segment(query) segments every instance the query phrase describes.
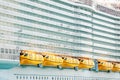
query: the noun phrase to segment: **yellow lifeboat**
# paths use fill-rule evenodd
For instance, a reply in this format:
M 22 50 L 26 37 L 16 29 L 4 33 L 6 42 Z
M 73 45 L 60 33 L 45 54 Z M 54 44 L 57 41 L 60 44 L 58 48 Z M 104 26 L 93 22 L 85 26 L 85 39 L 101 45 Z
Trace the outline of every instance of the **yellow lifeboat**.
M 20 55 L 20 65 L 37 65 L 38 67 L 42 67 L 42 62 L 43 64 L 44 59 L 42 55 L 34 51 L 28 50 L 21 50 Z
M 79 66 L 79 68 L 82 68 L 91 70 L 95 65 L 93 60 L 89 59 L 80 59 L 79 63 L 80 61 Z
M 64 56 L 63 61 L 62 67 L 67 68 L 75 68 L 73 69 L 78 70 L 79 62 L 79 60 L 71 57 L 65 57 Z
M 46 55 L 45 54 L 44 59 L 43 65 L 45 66 L 49 66 L 56 67 L 60 69 L 63 67 L 61 66 L 63 62 L 63 59 L 61 57 L 53 55 Z
M 114 66 L 113 67 L 112 71 L 115 72 L 120 72 L 120 63 L 113 63 Z
M 98 69 L 103 71 L 107 71 L 110 72 L 112 69 L 113 68 L 113 64 L 110 62 L 99 60 L 98 63 Z

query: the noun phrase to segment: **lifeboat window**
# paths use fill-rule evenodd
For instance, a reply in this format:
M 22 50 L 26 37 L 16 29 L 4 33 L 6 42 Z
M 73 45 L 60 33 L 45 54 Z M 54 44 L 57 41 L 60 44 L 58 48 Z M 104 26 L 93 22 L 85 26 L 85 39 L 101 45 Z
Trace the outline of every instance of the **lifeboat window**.
M 25 52 L 24 56 L 28 56 L 27 52 L 26 54 Z
M 104 62 L 100 63 L 103 64 L 103 63 Z
M 45 57 L 45 55 L 42 56 Z
M 23 55 L 23 53 L 20 53 L 20 55 Z
M 100 63 L 99 61 L 98 63 Z
M 84 60 L 81 60 L 82 63 Z
M 67 60 L 67 58 L 64 58 L 64 60 Z
M 49 58 L 49 56 L 46 56 L 46 58 Z

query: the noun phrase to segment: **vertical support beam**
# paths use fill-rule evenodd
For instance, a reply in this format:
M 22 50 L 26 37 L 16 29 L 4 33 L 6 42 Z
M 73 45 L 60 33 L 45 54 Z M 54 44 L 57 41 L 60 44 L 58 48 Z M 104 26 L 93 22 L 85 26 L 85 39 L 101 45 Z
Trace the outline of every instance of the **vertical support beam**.
M 97 59 L 94 59 L 95 66 L 94 66 L 93 70 L 97 72 L 99 71 L 98 68 L 98 63 Z

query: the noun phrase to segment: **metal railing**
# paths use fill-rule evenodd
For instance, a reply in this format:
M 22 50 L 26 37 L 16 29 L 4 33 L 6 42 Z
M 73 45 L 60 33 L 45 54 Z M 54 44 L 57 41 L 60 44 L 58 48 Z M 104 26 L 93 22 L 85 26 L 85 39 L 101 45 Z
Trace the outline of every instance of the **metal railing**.
M 91 77 L 77 76 L 73 76 L 59 75 L 46 75 L 32 74 L 14 74 L 14 75 L 16 78 L 16 80 L 120 80 L 117 78 L 112 78 L 98 77 Z
M 101 5 L 97 5 L 96 7 L 98 11 L 99 10 L 108 14 L 109 14 L 120 17 L 120 12 L 112 9 L 110 9 L 106 7 Z

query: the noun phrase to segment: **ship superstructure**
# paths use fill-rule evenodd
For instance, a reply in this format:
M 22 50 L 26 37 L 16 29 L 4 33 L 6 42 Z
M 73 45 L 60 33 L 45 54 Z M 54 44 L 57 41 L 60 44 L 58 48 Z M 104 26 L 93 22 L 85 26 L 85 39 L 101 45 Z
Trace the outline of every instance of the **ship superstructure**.
M 96 3 L 92 0 L 0 0 L 0 64 L 2 64 L 1 68 L 10 68 L 8 67 L 12 64 L 11 68 L 15 65 L 19 66 L 19 50 L 25 49 L 26 50 L 33 50 L 41 52 L 51 52 L 55 53 L 71 55 L 76 56 L 88 57 L 96 59 L 103 59 L 113 61 L 120 61 L 120 11 Z M 119 73 L 115 73 L 117 78 L 119 78 Z M 17 74 L 17 70 L 16 67 L 13 71 Z M 89 77 L 89 78 L 99 74 L 94 74 Z M 106 73 L 108 76 L 113 74 L 114 73 L 110 73 L 108 74 Z M 100 79 L 100 80 L 104 79 L 105 75 L 104 74 L 102 79 Z M 20 74 L 21 76 L 24 72 L 24 71 Z M 84 72 L 82 73 L 86 74 L 88 73 Z M 112 80 L 118 80 L 113 78 Z M 44 79 L 39 79 L 42 80 L 46 80 Z M 8 65 L 7 67 L 6 65 L 7 63 Z M 29 80 L 31 79 L 27 79 L 25 80 Z

